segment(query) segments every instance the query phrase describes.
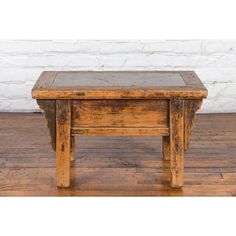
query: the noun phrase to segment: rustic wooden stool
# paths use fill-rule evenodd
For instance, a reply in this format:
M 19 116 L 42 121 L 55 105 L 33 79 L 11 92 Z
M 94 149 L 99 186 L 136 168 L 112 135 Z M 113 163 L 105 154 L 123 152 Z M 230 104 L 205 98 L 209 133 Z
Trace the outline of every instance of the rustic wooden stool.
M 188 148 L 190 136 L 196 111 L 200 108 L 202 101 L 207 95 L 207 90 L 194 72 L 190 71 L 177 71 L 173 72 L 155 71 L 82 71 L 66 72 L 48 71 L 42 73 L 32 90 L 32 95 L 37 101 L 39 105 L 44 111 L 51 137 L 52 147 L 56 152 L 57 187 L 70 187 L 70 161 L 75 160 L 74 147 L 74 138 L 75 134 L 86 135 L 135 136 L 163 136 L 163 143 L 162 147 L 164 160 L 170 160 L 171 180 L 171 186 L 177 188 L 183 186 L 184 160 L 184 151 Z

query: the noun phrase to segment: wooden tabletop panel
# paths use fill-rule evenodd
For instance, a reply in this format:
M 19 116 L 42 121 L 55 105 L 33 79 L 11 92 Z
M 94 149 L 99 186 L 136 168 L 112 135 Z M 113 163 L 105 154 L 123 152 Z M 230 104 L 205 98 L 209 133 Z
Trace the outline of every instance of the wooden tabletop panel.
M 78 87 L 76 88 L 85 87 L 120 87 L 143 88 L 148 88 L 164 86 L 170 87 L 175 86 L 186 86 L 184 81 L 180 74 L 174 73 L 168 73 L 144 72 L 98 72 L 73 72 L 69 73 L 65 72 L 59 72 L 56 76 L 54 82 L 55 87 L 61 88 L 62 87 Z
M 193 71 L 47 71 L 43 72 L 33 88 L 32 93 L 33 98 L 42 99 L 130 99 L 175 98 L 205 98 L 207 95 L 207 90 L 197 76 Z

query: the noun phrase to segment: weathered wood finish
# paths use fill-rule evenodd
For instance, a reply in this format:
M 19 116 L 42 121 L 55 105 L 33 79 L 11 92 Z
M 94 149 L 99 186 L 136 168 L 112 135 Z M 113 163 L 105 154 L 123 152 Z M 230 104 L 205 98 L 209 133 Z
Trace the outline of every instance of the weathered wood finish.
M 37 102 L 40 108 L 44 111 L 46 120 L 47 120 L 47 126 L 49 130 L 51 138 L 51 144 L 54 151 L 56 151 L 56 104 L 55 100 L 45 100 L 37 99 Z
M 50 88 L 54 82 L 56 77 L 57 73 L 56 71 L 45 71 L 43 72 L 42 72 L 39 78 L 36 82 L 32 90 L 32 95 L 34 94 L 34 90 L 38 90 L 36 89 L 43 90 L 45 88 Z
M 103 127 L 101 128 L 72 128 L 72 132 L 73 134 L 77 134 L 85 136 L 165 136 L 169 135 L 169 128 L 123 128 L 109 128 Z
M 206 89 L 201 81 L 197 75 L 194 71 L 180 71 L 180 74 L 185 82 L 186 86 L 190 88 L 198 89 L 202 89 L 205 90 L 207 96 L 207 89 Z
M 178 188 L 183 186 L 184 159 L 184 101 L 182 100 L 171 100 L 170 103 L 170 158 L 171 180 L 171 186 L 175 188 Z
M 71 140 L 70 155 L 70 159 L 72 162 L 75 161 L 75 137 L 71 135 Z
M 132 88 L 121 89 L 121 88 L 112 89 L 106 88 L 100 88 L 99 90 L 94 88 L 90 89 L 86 88 L 87 89 L 71 89 L 67 90 L 63 89 L 53 89 L 33 90 L 33 98 L 48 99 L 173 99 L 177 98 L 188 99 L 195 99 L 204 98 L 207 96 L 207 92 L 201 89 L 195 88 L 191 88 L 187 87 L 180 90 L 177 86 L 175 91 L 173 88 L 170 92 L 167 88 L 155 88 L 157 89 L 149 88 L 151 89 L 146 88 L 141 90 L 140 89 Z
M 193 71 L 115 71 L 100 71 L 68 72 L 53 71 L 55 72 L 43 72 L 39 79 L 32 90 L 32 96 L 36 99 L 173 99 L 177 98 L 194 99 L 205 98 L 207 95 L 207 90 Z M 72 75 L 75 80 L 81 81 L 82 86 L 73 86 L 73 82 L 69 87 L 67 81 Z M 179 81 L 178 77 L 182 78 L 183 83 L 177 83 L 172 79 L 167 83 L 163 82 L 163 76 L 168 82 L 168 74 L 172 78 L 175 76 Z M 65 84 L 57 84 L 57 77 L 62 75 L 61 81 Z M 84 85 L 85 78 L 89 78 L 91 82 L 90 85 Z M 117 83 L 111 82 L 113 81 L 117 81 Z M 92 85 L 96 83 L 96 87 Z M 149 73 L 148 79 L 146 78 Z
M 187 150 L 189 145 L 191 132 L 194 126 L 194 122 L 197 110 L 200 109 L 202 102 L 202 100 L 184 100 L 184 143 L 185 151 Z
M 162 139 L 162 150 L 163 160 L 167 161 L 170 160 L 170 136 L 163 136 Z
M 151 128 L 167 128 L 168 112 L 168 100 L 73 100 L 72 115 L 73 127 L 98 127 L 100 128 L 105 127 L 136 128 L 140 127 Z
M 188 150 L 185 154 L 185 162 L 184 186 L 180 189 L 170 188 L 170 161 L 162 161 L 161 142 L 161 137 L 80 137 L 76 142 L 76 160 L 71 167 L 71 188 L 57 188 L 55 176 L 55 154 L 50 145 L 50 138 L 45 124 L 44 115 L 39 113 L 13 113 L 1 112 L 0 118 L 0 196 L 157 196 L 236 196 L 236 114 L 196 114 L 196 126 L 192 132 L 190 145 Z
M 175 188 L 183 187 L 183 176 L 184 166 L 183 167 L 184 152 L 188 149 L 190 136 L 194 125 L 195 112 L 200 108 L 202 100 L 207 96 L 207 90 L 194 72 L 190 71 L 177 71 L 173 72 L 161 71 L 128 71 L 118 72 L 114 71 L 104 72 L 99 71 L 75 72 L 43 72 L 32 91 L 32 96 L 38 100 L 38 104 L 44 110 L 50 132 L 53 148 L 57 153 L 57 187 L 70 187 L 70 162 L 75 161 L 75 135 L 92 136 L 163 136 L 162 150 L 163 154 L 163 160 L 170 160 L 171 176 L 171 186 Z
M 56 151 L 57 159 L 56 163 L 57 175 L 57 186 L 60 187 L 69 187 L 70 185 L 70 164 L 71 150 L 70 152 L 71 144 L 71 129 L 70 131 L 71 123 L 71 101 L 69 100 L 57 100 L 56 103 L 56 144 Z

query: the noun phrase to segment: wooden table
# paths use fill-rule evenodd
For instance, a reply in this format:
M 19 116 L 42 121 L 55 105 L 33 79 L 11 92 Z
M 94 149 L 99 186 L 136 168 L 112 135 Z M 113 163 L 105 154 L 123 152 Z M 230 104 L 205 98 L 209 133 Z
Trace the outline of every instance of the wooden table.
M 47 71 L 43 72 L 32 90 L 32 96 L 36 99 L 39 105 L 44 111 L 51 137 L 52 148 L 56 151 L 57 187 L 70 187 L 70 167 L 71 163 L 75 158 L 75 135 L 97 135 L 120 136 L 162 136 L 163 143 L 162 148 L 164 161 L 170 161 L 171 183 L 171 187 L 178 188 L 183 186 L 184 162 L 184 153 L 187 149 L 196 111 L 200 108 L 202 101 L 207 95 L 207 90 L 197 76 L 193 71 L 108 71 L 75 71 L 71 72 L 55 71 Z

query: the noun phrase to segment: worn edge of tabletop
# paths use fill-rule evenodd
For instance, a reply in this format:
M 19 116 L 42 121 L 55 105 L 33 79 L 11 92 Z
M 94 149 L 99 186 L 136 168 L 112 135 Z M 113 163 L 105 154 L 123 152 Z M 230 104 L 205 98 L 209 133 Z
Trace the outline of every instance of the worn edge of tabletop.
M 73 71 L 43 71 L 36 82 L 32 90 L 32 97 L 35 99 L 169 99 L 174 98 L 193 99 L 197 99 L 206 98 L 208 94 L 208 91 L 194 71 L 145 71 L 147 72 L 170 73 L 179 73 L 182 77 L 186 85 L 185 87 L 181 86 L 165 87 L 162 86 L 158 87 L 137 88 L 131 87 L 101 87 L 99 86 L 95 87 L 89 86 L 76 88 L 60 87 L 62 88 L 53 87 L 53 83 L 56 77 L 57 73 L 64 72 L 75 72 Z M 102 72 L 100 71 L 80 71 L 83 72 Z M 119 72 L 117 71 L 107 71 L 110 72 Z M 134 71 L 137 72 L 146 72 L 144 71 Z M 135 72 L 133 71 L 124 71 L 127 72 Z

